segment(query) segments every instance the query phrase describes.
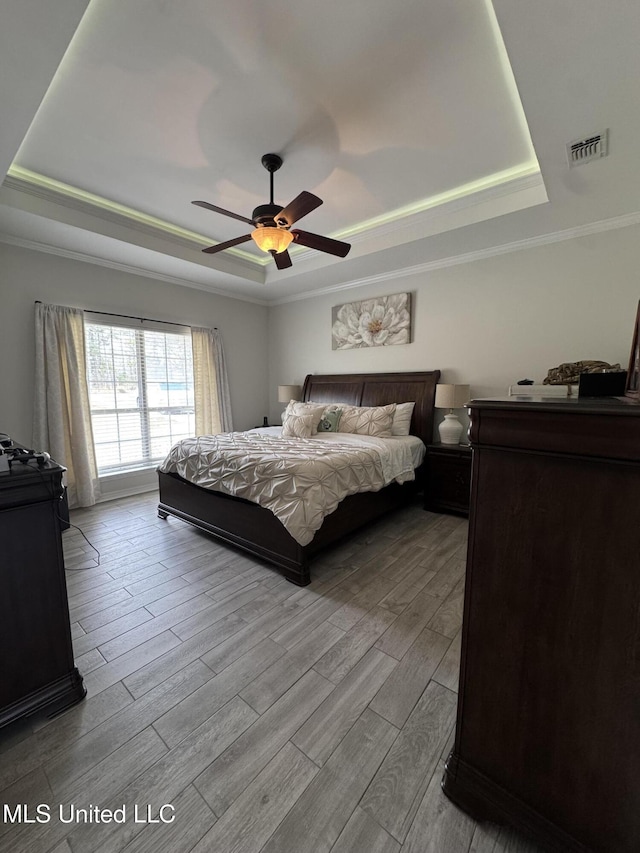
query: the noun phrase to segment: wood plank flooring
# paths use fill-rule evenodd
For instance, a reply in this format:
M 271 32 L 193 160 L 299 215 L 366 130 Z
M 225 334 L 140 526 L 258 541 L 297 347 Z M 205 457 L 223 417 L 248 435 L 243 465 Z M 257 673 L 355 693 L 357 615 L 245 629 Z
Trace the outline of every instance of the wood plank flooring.
M 0 823 L 1 853 L 210 853 L 536 853 L 537 847 L 508 828 L 476 823 L 446 799 L 440 788 L 444 760 L 451 747 L 455 720 L 467 522 L 458 518 L 424 512 L 418 505 L 402 510 L 326 553 L 312 565 L 312 585 L 298 589 L 268 566 L 221 545 L 178 520 L 156 518 L 157 495 L 152 493 L 72 512 L 71 517 L 101 553 L 100 564 L 80 533 L 72 528 L 63 535 L 74 649 L 88 692 L 86 700 L 52 720 L 36 716 L 0 730 L 0 809 L 9 804 Z M 71 807 L 113 810 L 123 821 L 70 822 Z M 32 822 L 10 822 L 18 803 Z M 38 822 L 36 807 L 50 806 L 50 821 Z

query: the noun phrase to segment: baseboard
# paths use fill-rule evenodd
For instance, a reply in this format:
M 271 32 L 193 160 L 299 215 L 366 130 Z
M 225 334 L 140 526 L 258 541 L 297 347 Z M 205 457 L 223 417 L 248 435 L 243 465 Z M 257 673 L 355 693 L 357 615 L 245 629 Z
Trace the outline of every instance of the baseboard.
M 137 495 L 158 490 L 158 484 L 141 484 L 141 485 L 130 487 L 115 491 L 111 491 L 106 494 L 102 494 L 96 502 L 97 503 L 101 503 Z

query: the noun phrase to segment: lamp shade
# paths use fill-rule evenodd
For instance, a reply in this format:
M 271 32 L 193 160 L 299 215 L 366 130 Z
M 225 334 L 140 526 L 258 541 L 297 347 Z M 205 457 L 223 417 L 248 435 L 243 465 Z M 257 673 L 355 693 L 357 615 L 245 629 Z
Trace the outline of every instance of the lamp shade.
M 261 249 L 266 252 L 274 252 L 277 254 L 285 251 L 293 240 L 293 236 L 289 231 L 273 226 L 258 227 L 251 233 L 251 237 L 259 247 Z
M 469 401 L 470 391 L 470 385 L 439 384 L 436 386 L 435 403 L 435 408 L 457 409 L 462 407 Z
M 278 388 L 278 402 L 284 403 L 288 403 L 292 400 L 299 400 L 301 393 L 301 387 L 298 385 L 280 385 Z

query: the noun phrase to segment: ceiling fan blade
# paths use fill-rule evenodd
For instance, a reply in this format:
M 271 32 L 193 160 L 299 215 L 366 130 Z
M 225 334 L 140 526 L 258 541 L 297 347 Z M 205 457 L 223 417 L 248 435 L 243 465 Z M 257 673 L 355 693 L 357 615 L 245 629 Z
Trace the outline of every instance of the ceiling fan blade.
M 288 251 L 284 251 L 279 253 L 273 253 L 274 260 L 277 267 L 280 270 L 288 268 L 292 266 L 292 262 L 290 257 Z
M 289 227 L 294 223 L 324 203 L 321 199 L 309 192 L 303 191 L 280 212 L 275 218 L 277 222 L 283 221 Z
M 290 232 L 294 235 L 294 242 L 300 245 L 344 258 L 350 252 L 351 244 L 347 243 L 319 235 L 296 229 Z
M 237 214 L 216 206 L 205 201 L 196 200 L 191 203 L 201 207 L 233 218 L 249 224 L 254 225 L 253 220 L 247 218 L 241 215 Z
M 251 240 L 251 235 L 249 234 L 229 240 L 225 242 L 216 244 L 212 246 L 202 249 L 203 253 L 213 254 Z

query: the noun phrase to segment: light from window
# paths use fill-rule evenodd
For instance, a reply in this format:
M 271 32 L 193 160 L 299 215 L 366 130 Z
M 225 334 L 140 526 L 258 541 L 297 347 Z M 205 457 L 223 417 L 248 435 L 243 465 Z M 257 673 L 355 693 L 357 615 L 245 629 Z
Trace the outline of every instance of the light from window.
M 195 433 L 192 350 L 190 334 L 178 334 L 86 322 L 85 328 L 90 408 L 99 475 L 154 466 L 162 461 L 174 443 Z

